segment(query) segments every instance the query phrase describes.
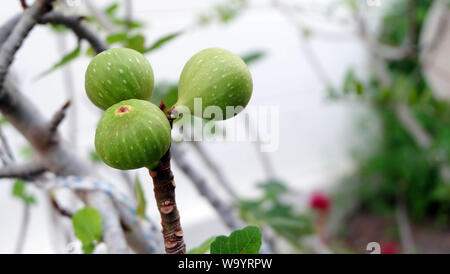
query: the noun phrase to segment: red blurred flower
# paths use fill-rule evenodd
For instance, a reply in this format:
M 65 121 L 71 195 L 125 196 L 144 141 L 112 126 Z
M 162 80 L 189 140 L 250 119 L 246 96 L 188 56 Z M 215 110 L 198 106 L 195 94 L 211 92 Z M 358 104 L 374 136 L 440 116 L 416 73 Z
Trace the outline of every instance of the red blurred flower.
M 390 242 L 386 242 L 381 245 L 381 254 L 397 254 L 398 252 L 398 247 L 397 243 L 393 241 L 388 241 Z
M 309 205 L 312 209 L 313 209 L 324 212 L 328 211 L 329 207 L 330 209 L 331 202 L 329 197 L 325 193 L 319 192 L 314 192 L 310 198 Z

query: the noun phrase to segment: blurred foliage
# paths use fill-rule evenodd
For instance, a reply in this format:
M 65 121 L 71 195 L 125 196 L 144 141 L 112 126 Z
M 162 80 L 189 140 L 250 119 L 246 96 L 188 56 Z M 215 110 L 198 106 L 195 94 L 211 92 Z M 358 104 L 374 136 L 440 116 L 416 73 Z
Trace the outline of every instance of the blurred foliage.
M 136 214 L 143 219 L 146 219 L 146 206 L 147 204 L 142 186 L 140 180 L 138 176 L 136 176 L 135 183 L 135 192 L 137 204 L 136 210 Z
M 263 192 L 262 196 L 256 199 L 240 200 L 238 206 L 241 218 L 245 221 L 249 223 L 261 226 L 267 225 L 271 227 L 277 234 L 285 239 L 295 247 L 300 248 L 300 239 L 305 236 L 310 235 L 314 232 L 313 223 L 313 215 L 306 213 L 302 213 L 296 212 L 293 206 L 284 202 L 283 196 L 290 192 L 284 183 L 278 181 L 270 180 L 269 181 L 258 184 L 258 186 Z
M 376 214 L 392 215 L 398 202 L 402 201 L 406 204 L 409 215 L 415 221 L 421 221 L 431 218 L 438 224 L 445 226 L 449 224 L 450 202 L 450 182 L 441 173 L 442 168 L 449 163 L 450 155 L 450 107 L 448 103 L 437 100 L 433 95 L 423 76 L 416 52 L 399 60 L 387 62 L 388 71 L 394 83 L 389 87 L 384 89 L 374 78 L 366 81 L 360 80 L 353 71 L 349 71 L 344 81 L 341 94 L 334 94 L 332 98 L 346 98 L 354 95 L 360 100 L 371 105 L 381 125 L 380 135 L 376 144 L 367 144 L 367 147 L 372 147 L 372 153 L 365 155 L 361 152 L 356 154 L 358 169 L 353 175 L 344 180 L 355 185 L 355 193 L 341 193 L 337 195 L 356 195 L 362 204 L 363 209 Z M 383 43 L 395 46 L 404 46 L 408 37 L 414 37 L 415 50 L 417 49 L 419 33 L 430 5 L 432 1 L 424 0 L 415 1 L 416 7 L 413 24 L 408 21 L 407 10 L 407 0 L 394 1 L 383 18 L 379 41 Z M 429 148 L 420 147 L 413 138 L 399 119 L 396 110 L 399 103 L 406 104 L 411 110 L 415 118 L 430 135 L 434 144 Z M 411 36 L 411 31 L 416 31 L 415 35 Z M 411 24 L 415 26 L 415 30 L 411 28 Z
M 220 3 L 214 6 L 212 10 L 203 13 L 198 16 L 198 25 L 206 25 L 217 22 L 226 23 L 230 22 L 238 16 L 247 6 L 249 0 L 227 0 Z
M 26 191 L 26 183 L 23 181 L 19 179 L 15 179 L 12 191 L 12 195 L 20 199 L 26 204 L 35 204 L 36 202 L 34 195 L 30 194 Z

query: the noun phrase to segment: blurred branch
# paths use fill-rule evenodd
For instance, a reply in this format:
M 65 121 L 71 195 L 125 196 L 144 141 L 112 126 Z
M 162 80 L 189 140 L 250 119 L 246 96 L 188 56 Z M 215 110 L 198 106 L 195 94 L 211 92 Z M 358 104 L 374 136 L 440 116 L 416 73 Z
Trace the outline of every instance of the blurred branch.
M 0 92 L 2 90 L 7 73 L 17 51 L 21 46 L 24 40 L 27 36 L 31 30 L 36 24 L 40 16 L 49 10 L 52 0 L 36 0 L 33 5 L 26 9 L 22 14 L 21 18 L 14 27 L 6 40 L 5 40 L 0 49 Z
M 103 51 L 107 49 L 106 44 L 102 40 L 98 38 L 98 36 L 95 32 L 91 31 L 89 27 L 84 23 L 80 17 L 74 16 L 67 16 L 57 11 L 53 11 L 48 13 L 41 18 L 39 22 L 43 24 L 51 23 L 52 24 L 59 24 L 71 29 L 74 34 L 80 39 L 84 39 L 89 42 L 93 49 L 98 53 Z
M 210 156 L 206 151 L 203 145 L 202 145 L 198 142 L 190 142 L 190 143 L 197 152 L 207 166 L 213 173 L 218 181 L 227 192 L 234 200 L 238 199 L 238 195 L 237 194 L 233 188 L 231 183 L 225 176 L 222 171 L 214 160 Z
M 104 13 L 100 10 L 99 11 L 98 7 L 89 0 L 85 0 L 85 2 L 88 8 L 92 13 L 98 20 L 103 27 L 109 32 L 115 32 L 117 31 L 117 27 L 110 21 L 108 17 L 106 17 Z
M 57 212 L 61 215 L 72 219 L 73 213 L 61 207 L 56 198 L 54 194 L 50 194 L 50 202 L 53 207 L 56 211 Z
M 24 202 L 23 205 L 24 206 L 23 211 L 22 219 L 19 232 L 18 234 L 18 238 L 15 249 L 14 253 L 18 254 L 22 253 L 28 230 L 30 217 L 30 206 L 29 204 Z
M 33 103 L 21 94 L 13 82 L 6 77 L 2 92 L 0 94 L 0 111 L 3 115 L 30 143 L 38 154 L 42 166 L 55 174 L 60 176 L 73 175 L 81 177 L 93 175 L 93 172 L 88 164 L 84 161 L 78 158 L 72 150 L 63 142 L 58 137 L 56 143 L 50 144 L 41 136 L 49 136 L 49 130 L 48 123 L 42 116 Z M 87 204 L 96 208 L 102 216 L 104 224 L 104 239 L 110 253 L 118 253 L 127 251 L 127 244 L 124 237 L 129 234 L 124 234 L 120 225 L 120 220 L 116 210 L 109 196 L 101 191 L 92 191 L 88 193 L 76 193 L 84 196 Z M 24 15 L 18 23 L 18 24 L 13 30 L 2 28 L 5 33 L 11 32 L 10 36 L 6 39 L 5 43 L 15 40 L 23 41 L 23 37 L 14 32 L 22 32 L 23 27 L 21 23 Z M 138 231 L 142 229 L 137 221 L 136 221 L 137 216 L 126 224 L 134 231 Z M 132 242 L 137 240 L 145 242 L 149 241 L 145 238 L 131 238 Z M 12 54 L 16 52 L 19 47 L 16 47 Z M 37 0 L 34 5 L 42 1 Z M 14 37 L 22 37 L 20 40 Z M 4 52 L 4 46 L 0 52 Z M 13 56 L 7 57 L 12 60 Z M 56 131 L 54 135 L 59 136 Z M 33 9 L 30 7 L 27 12 Z M 0 62 L 5 63 L 2 59 Z
M 397 223 L 400 233 L 400 238 L 402 246 L 403 251 L 406 252 L 415 250 L 415 245 L 408 216 L 406 209 L 406 206 L 402 199 L 397 203 L 395 215 Z
M 419 147 L 424 148 L 429 148 L 432 144 L 432 140 L 430 135 L 426 132 L 415 118 L 409 107 L 403 103 L 398 103 L 396 106 L 396 112 L 397 116 L 404 127 L 410 134 Z
M 232 207 L 228 205 L 218 196 L 214 190 L 210 188 L 202 174 L 195 169 L 189 162 L 185 160 L 185 156 L 183 151 L 175 144 L 173 144 L 171 150 L 175 163 L 192 182 L 201 195 L 205 197 L 217 212 L 227 226 L 228 227 L 233 230 L 240 228 L 242 225 L 238 220 L 233 214 Z
M 4 167 L 0 168 L 0 178 L 18 178 L 26 180 L 28 178 L 37 176 L 45 172 L 45 168 L 44 167 L 39 165 L 38 163 L 32 162 L 33 163 L 22 164 L 24 165 L 15 164 L 11 164 Z

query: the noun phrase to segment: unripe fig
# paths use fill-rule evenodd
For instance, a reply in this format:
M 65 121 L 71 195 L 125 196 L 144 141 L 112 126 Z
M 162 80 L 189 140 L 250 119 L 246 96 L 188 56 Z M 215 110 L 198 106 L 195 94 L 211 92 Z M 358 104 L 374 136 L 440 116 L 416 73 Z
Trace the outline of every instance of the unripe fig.
M 235 107 L 240 106 L 245 107 L 249 102 L 252 92 L 253 87 L 252 78 L 247 66 L 240 57 L 229 51 L 217 48 L 210 48 L 201 51 L 193 56 L 186 64 L 180 76 L 178 100 L 176 106 L 186 106 L 195 116 L 194 109 L 194 98 L 202 98 L 202 114 L 207 106 L 218 106 L 222 111 L 224 117 L 213 117 L 217 120 L 231 118 L 225 116 L 227 106 Z
M 152 67 L 146 58 L 140 53 L 134 50 L 126 48 L 114 48 L 102 52 L 94 57 L 91 61 L 86 71 L 85 78 L 85 87 L 87 95 L 94 104 L 104 110 L 113 105 L 123 100 L 130 99 L 137 99 L 148 100 L 151 98 L 154 86 L 154 77 Z
M 95 138 L 95 147 L 97 152 L 103 161 L 111 167 L 124 170 L 144 167 L 153 168 L 170 147 L 171 137 L 171 127 L 164 113 L 158 107 L 147 101 L 135 99 L 129 99 L 116 104 L 107 109 L 102 116 L 97 127 Z

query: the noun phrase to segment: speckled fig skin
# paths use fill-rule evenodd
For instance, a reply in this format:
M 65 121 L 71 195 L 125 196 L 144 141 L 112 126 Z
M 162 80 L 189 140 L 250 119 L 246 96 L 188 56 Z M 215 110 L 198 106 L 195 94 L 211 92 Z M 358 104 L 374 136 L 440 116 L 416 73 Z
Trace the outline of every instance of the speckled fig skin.
M 218 48 L 208 48 L 194 55 L 186 64 L 180 76 L 178 100 L 175 106 L 186 106 L 194 115 L 194 98 L 202 98 L 202 113 L 207 106 L 216 106 L 220 107 L 223 113 L 223 120 L 231 117 L 225 117 L 226 111 L 226 106 L 231 106 L 235 107 L 240 106 L 245 107 L 248 103 L 252 94 L 253 84 L 251 75 L 246 64 L 240 57 L 229 51 Z
M 171 137 L 171 127 L 164 113 L 155 105 L 147 101 L 135 99 L 129 99 L 116 104 L 107 109 L 102 116 L 97 127 L 95 138 L 95 147 L 97 152 L 103 161 L 108 165 L 114 168 L 123 170 L 140 168 L 142 167 L 153 168 L 170 147 Z
M 95 105 L 104 110 L 113 105 L 123 100 L 130 99 L 135 99 L 150 100 L 154 86 L 154 74 L 151 66 L 147 59 L 140 53 L 134 50 L 126 48 L 114 48 L 105 51 L 95 56 L 91 61 L 85 73 L 85 88 L 88 97 Z

